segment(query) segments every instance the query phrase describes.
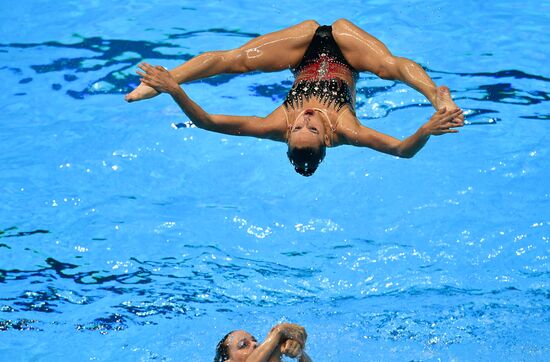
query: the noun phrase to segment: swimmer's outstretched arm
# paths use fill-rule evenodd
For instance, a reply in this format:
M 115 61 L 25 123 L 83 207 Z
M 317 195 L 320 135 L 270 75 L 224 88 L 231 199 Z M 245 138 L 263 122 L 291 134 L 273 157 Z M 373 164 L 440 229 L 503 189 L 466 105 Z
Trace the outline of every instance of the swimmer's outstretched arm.
M 137 71 L 138 74 L 142 76 L 142 82 L 151 87 L 160 93 L 168 93 L 197 127 L 210 131 L 232 135 L 243 136 L 251 136 L 270 139 L 277 141 L 284 141 L 285 133 L 285 123 L 283 111 L 280 107 L 266 117 L 246 116 L 214 115 L 210 114 L 205 111 L 197 104 L 190 99 L 170 73 L 162 67 L 158 66 L 153 66 L 146 63 L 140 63 L 139 68 L 143 71 Z
M 403 140 L 398 139 L 361 125 L 355 116 L 350 115 L 344 119 L 338 132 L 344 137 L 345 143 L 356 146 L 368 147 L 381 152 L 404 158 L 411 158 L 425 145 L 431 135 L 440 135 L 448 133 L 458 133 L 457 127 L 461 127 L 465 124 L 460 118 L 463 111 L 459 109 L 447 110 L 443 108 L 434 113 L 428 122 L 422 126 L 412 135 Z

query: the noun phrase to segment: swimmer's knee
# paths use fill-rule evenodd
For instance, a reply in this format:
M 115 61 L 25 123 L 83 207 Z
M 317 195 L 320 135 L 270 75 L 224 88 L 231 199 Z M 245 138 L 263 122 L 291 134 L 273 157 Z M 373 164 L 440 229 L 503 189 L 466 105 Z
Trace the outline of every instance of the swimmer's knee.
M 379 77 L 383 79 L 389 80 L 393 80 L 397 79 L 398 75 L 398 68 L 397 63 L 398 59 L 395 57 L 390 55 L 383 58 L 378 62 L 372 71 L 375 74 Z
M 253 66 L 252 62 L 246 54 L 246 50 L 242 48 L 234 49 L 233 50 L 225 51 L 223 55 L 223 60 L 226 64 L 226 71 L 229 73 L 245 73 L 253 70 Z
M 299 24 L 299 25 L 304 27 L 308 29 L 309 30 L 316 30 L 320 25 L 317 21 L 313 20 L 309 19 L 311 20 L 306 20 Z
M 337 30 L 339 28 L 347 27 L 355 25 L 352 22 L 344 18 L 340 18 L 333 22 L 332 25 L 333 29 Z

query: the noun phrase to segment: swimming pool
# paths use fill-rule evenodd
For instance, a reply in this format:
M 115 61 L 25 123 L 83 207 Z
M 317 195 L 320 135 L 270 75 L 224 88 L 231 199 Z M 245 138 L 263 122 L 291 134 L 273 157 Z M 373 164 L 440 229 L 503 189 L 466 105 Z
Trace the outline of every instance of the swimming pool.
M 545 360 L 549 350 L 549 268 L 550 209 L 548 125 L 549 76 L 547 67 L 549 6 L 538 2 L 501 1 L 497 4 L 405 1 L 341 2 L 175 2 L 145 3 L 10 1 L 0 15 L 0 95 L 0 186 L 0 360 L 159 360 L 212 361 L 215 343 L 228 331 L 242 327 L 262 339 L 274 323 L 287 320 L 303 324 L 309 333 L 308 350 L 314 361 L 413 360 Z M 365 149 L 339 148 L 332 150 L 313 178 L 296 175 L 285 158 L 284 144 L 218 135 L 183 126 L 187 120 L 167 96 L 128 105 L 121 97 L 136 84 L 135 64 L 143 59 L 170 67 L 205 50 L 235 47 L 255 36 L 311 18 L 327 24 L 341 17 L 347 17 L 385 42 L 395 54 L 411 58 L 423 65 L 438 84 L 448 84 L 458 104 L 468 111 L 470 124 L 457 135 L 434 137 L 414 159 L 402 160 Z M 184 86 L 190 96 L 212 113 L 265 114 L 279 104 L 290 86 L 291 72 L 218 77 Z M 420 95 L 404 86 L 363 74 L 358 85 L 358 114 L 366 125 L 401 138 L 413 132 L 432 112 Z

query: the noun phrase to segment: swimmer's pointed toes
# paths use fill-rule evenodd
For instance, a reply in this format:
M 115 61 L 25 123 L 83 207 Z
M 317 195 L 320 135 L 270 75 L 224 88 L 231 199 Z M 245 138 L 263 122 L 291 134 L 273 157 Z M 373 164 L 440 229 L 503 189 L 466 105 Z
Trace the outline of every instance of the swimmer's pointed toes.
M 160 94 L 160 93 L 151 87 L 148 86 L 143 83 L 140 83 L 137 87 L 125 96 L 125 100 L 130 103 L 147 99 L 152 98 Z

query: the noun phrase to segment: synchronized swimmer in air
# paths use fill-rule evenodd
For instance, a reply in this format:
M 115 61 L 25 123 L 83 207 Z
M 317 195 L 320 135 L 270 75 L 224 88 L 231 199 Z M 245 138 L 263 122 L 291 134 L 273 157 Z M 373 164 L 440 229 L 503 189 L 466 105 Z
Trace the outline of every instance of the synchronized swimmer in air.
M 130 102 L 151 98 L 161 93 L 169 94 L 194 124 L 201 129 L 232 135 L 257 137 L 288 143 L 287 156 L 297 172 L 305 176 L 311 176 L 325 157 L 326 148 L 347 145 L 366 147 L 385 153 L 405 158 L 413 157 L 426 143 L 430 136 L 459 132 L 456 128 L 464 126 L 464 115 L 451 98 L 448 88 L 443 86 L 438 87 L 420 66 L 411 60 L 393 55 L 382 42 L 347 20 L 339 19 L 330 26 L 321 26 L 312 19 L 282 30 L 257 37 L 237 49 L 202 53 L 170 71 L 160 66 L 141 63 L 137 72 L 141 77 L 141 84 L 125 97 Z M 210 114 L 188 97 L 179 84 L 225 73 L 242 73 L 254 71 L 272 72 L 291 69 L 295 76 L 295 81 L 282 105 L 265 117 L 221 115 Z M 437 111 L 414 133 L 402 141 L 362 125 L 355 114 L 355 89 L 358 73 L 366 70 L 383 79 L 402 81 L 424 95 Z

